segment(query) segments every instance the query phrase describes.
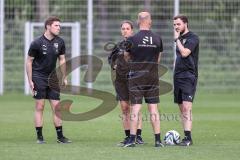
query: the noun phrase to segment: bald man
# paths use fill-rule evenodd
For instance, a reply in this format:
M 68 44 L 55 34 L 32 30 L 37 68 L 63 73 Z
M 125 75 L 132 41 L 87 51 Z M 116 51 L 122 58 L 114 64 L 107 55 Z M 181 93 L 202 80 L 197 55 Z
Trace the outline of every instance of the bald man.
M 152 124 L 155 137 L 155 147 L 163 147 L 160 137 L 160 118 L 158 110 L 159 96 L 159 88 L 158 69 L 158 65 L 160 61 L 160 57 L 163 50 L 163 47 L 161 38 L 150 30 L 152 23 L 151 16 L 149 12 L 140 12 L 138 15 L 139 32 L 133 36 L 127 39 L 131 44 L 129 50 L 125 54 L 126 57 L 130 57 L 130 71 L 128 76 L 131 107 L 130 108 L 131 112 L 130 127 L 130 137 L 127 141 L 123 147 L 134 147 L 138 122 L 139 118 L 139 113 L 142 107 L 142 103 L 143 97 L 147 104 L 150 115 L 150 119 Z

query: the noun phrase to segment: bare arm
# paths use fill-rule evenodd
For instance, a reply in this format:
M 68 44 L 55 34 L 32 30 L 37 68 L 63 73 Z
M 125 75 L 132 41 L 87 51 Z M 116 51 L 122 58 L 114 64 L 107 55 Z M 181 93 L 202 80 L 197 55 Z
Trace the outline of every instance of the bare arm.
M 162 52 L 160 52 L 158 58 L 158 62 L 159 64 L 161 59 L 162 53 Z
M 34 57 L 28 56 L 26 62 L 26 69 L 28 80 L 30 87 L 30 88 L 32 92 L 33 95 L 34 93 L 33 88 L 34 90 L 34 84 L 32 80 L 32 65 Z
M 184 47 L 178 38 L 179 38 L 180 34 L 181 33 L 177 32 L 174 28 L 174 38 L 177 46 L 180 52 L 182 57 L 186 57 L 191 54 L 191 52 L 188 48 L 184 48 Z
M 186 57 L 191 54 L 191 52 L 188 48 L 184 48 L 184 47 L 180 41 L 181 40 L 177 39 L 176 44 L 177 45 L 182 57 Z
M 67 84 L 66 69 L 66 64 L 65 55 L 60 55 L 59 58 L 59 62 L 60 68 L 62 75 L 62 79 L 63 77 L 62 81 L 62 85 L 66 86 Z

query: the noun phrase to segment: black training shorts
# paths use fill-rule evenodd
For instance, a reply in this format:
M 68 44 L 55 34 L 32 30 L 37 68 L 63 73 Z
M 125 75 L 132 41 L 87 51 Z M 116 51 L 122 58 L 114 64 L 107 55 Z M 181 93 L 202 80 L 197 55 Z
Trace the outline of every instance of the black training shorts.
M 47 78 L 33 77 L 33 80 L 32 78 L 34 85 L 34 94 L 33 98 L 38 99 L 45 99 L 56 100 L 60 100 L 60 94 L 59 83 L 57 79 L 54 80 L 54 83 L 53 82 L 51 79 L 52 84 L 54 84 L 55 85 L 51 85 L 51 88 L 50 86 Z
M 182 78 L 178 78 L 174 77 L 174 102 L 180 104 L 182 104 L 183 101 L 193 102 L 196 90 L 197 82 L 197 78 L 194 76 L 190 77 Z
M 145 73 L 141 71 L 134 71 L 136 72 L 131 72 L 129 76 L 129 90 L 130 94 L 129 95 L 131 104 L 142 104 L 142 99 L 144 98 L 146 103 L 151 104 L 155 104 L 159 103 L 160 99 L 159 98 L 159 81 L 158 76 L 157 74 Z

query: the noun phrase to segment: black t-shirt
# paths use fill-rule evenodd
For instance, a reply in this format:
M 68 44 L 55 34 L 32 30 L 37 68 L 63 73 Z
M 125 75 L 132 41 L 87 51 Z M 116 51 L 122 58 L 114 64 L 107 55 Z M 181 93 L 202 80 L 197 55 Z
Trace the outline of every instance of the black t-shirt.
M 44 78 L 48 78 L 48 77 L 52 71 L 56 68 L 56 63 L 59 56 L 65 54 L 65 44 L 63 39 L 57 36 L 54 39 L 50 40 L 49 40 L 43 35 L 33 41 L 30 46 L 28 53 L 29 56 L 34 57 L 33 63 L 32 66 L 32 76 L 35 77 Z
M 154 33 L 150 30 L 141 30 L 133 36 L 128 38 L 128 41 L 132 43 L 130 48 L 128 51 L 130 54 L 131 59 L 130 66 L 131 71 L 134 70 L 147 70 L 147 72 L 157 71 L 158 65 L 158 61 L 159 53 L 163 51 L 163 49 L 162 40 L 160 36 Z
M 125 61 L 124 56 L 122 53 L 121 55 L 119 55 L 116 61 L 117 66 L 116 69 L 116 75 L 118 79 L 118 77 L 121 78 L 127 78 L 127 75 L 130 69 L 129 67 L 129 63 Z
M 192 32 L 188 32 L 188 33 L 180 37 L 180 40 L 184 47 L 184 48 L 188 48 L 191 52 L 187 57 L 182 57 L 178 47 L 176 49 L 176 60 L 175 67 L 174 76 L 180 78 L 190 77 L 193 76 L 198 77 L 198 64 L 199 46 L 199 39 L 197 35 Z
M 129 40 L 132 44 L 132 46 L 129 51 L 130 53 L 132 62 L 157 62 L 159 54 L 159 53 L 163 51 L 162 41 L 160 37 L 156 34 L 149 30 L 141 30 L 133 36 L 128 38 L 128 42 Z
M 116 75 L 117 77 L 115 78 L 127 78 L 127 75 L 129 71 L 129 63 L 125 61 L 124 56 L 124 54 L 123 54 L 126 49 L 124 45 L 127 42 L 124 40 L 122 41 L 121 41 L 115 46 L 110 55 L 108 58 L 109 64 L 110 64 L 112 68 L 116 65 Z

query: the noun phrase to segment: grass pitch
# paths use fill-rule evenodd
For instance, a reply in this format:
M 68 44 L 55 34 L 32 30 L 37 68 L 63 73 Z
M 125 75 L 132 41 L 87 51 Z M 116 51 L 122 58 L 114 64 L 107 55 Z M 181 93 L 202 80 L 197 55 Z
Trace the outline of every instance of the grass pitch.
M 121 124 L 120 111 L 118 106 L 111 112 L 98 118 L 89 121 L 79 122 L 64 122 L 63 128 L 65 135 L 74 142 L 70 144 L 57 144 L 55 129 L 53 125 L 50 107 L 47 101 L 44 113 L 44 124 L 43 133 L 47 143 L 42 145 L 36 144 L 35 132 L 33 120 L 34 102 L 30 96 L 25 96 L 21 94 L 7 94 L 0 97 L 0 160 L 37 160 L 59 160 L 63 159 L 72 160 L 85 160 L 97 159 L 112 160 L 135 159 L 139 160 L 162 159 L 170 159 L 213 160 L 238 159 L 240 148 L 240 140 L 239 136 L 240 130 L 240 94 L 234 93 L 223 93 L 219 94 L 203 93 L 198 93 L 193 106 L 193 134 L 194 145 L 187 148 L 176 146 L 161 148 L 154 148 L 154 139 L 146 108 L 146 106 L 143 107 L 143 130 L 142 134 L 146 144 L 132 148 L 125 148 L 117 147 L 117 143 L 123 139 L 124 135 Z M 161 130 L 163 139 L 164 134 L 169 130 L 174 129 L 183 135 L 182 129 L 178 117 L 178 107 L 172 101 L 172 94 L 161 96 L 160 111 L 162 115 Z M 80 96 L 69 97 L 75 101 L 72 110 L 74 112 L 84 112 L 92 109 L 100 103 L 100 100 L 95 100 Z

